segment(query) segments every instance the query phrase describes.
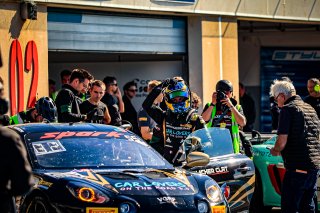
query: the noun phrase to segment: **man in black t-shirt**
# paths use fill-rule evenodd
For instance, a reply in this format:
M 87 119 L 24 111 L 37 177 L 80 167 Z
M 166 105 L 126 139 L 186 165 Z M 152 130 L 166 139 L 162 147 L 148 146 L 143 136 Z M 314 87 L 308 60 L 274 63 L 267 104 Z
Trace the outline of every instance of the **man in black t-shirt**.
M 312 106 L 315 110 L 317 113 L 319 119 L 320 117 L 320 83 L 319 79 L 315 78 L 312 78 L 308 80 L 307 85 L 309 94 L 310 95 L 306 97 L 304 101 Z
M 109 124 L 111 120 L 107 107 L 101 100 L 105 93 L 105 85 L 102 81 L 98 80 L 96 80 L 91 83 L 91 86 L 89 90 L 90 94 L 90 98 L 86 100 L 81 104 L 80 105 L 80 110 L 81 114 L 87 114 L 87 118 L 86 122 L 95 123 L 100 123 Z
M 122 98 L 122 96 L 117 84 L 116 78 L 108 76 L 103 79 L 103 81 L 106 87 L 106 92 L 102 99 L 101 100 L 105 105 L 106 103 L 111 119 L 110 125 L 114 125 L 118 126 L 122 124 L 122 119 L 120 113 L 124 113 L 124 104 Z

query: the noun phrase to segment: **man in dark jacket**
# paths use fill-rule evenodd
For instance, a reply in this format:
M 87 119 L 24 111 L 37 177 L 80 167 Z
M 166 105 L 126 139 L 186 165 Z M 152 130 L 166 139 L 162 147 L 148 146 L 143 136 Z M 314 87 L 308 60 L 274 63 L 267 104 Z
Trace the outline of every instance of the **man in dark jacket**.
M 287 81 L 281 81 L 275 80 L 273 85 L 271 85 L 271 94 L 281 108 L 279 117 L 278 136 L 275 145 L 270 151 L 272 155 L 282 155 L 286 172 L 283 181 L 281 199 L 281 212 L 285 213 L 302 212 L 315 212 L 315 204 L 313 199 L 316 194 L 317 182 L 320 166 L 320 157 L 319 153 L 320 147 L 320 121 L 317 116 L 315 110 L 308 104 L 302 101 L 301 97 L 296 95 L 296 91 L 292 83 Z
M 27 159 L 27 154 L 24 146 L 18 134 L 11 130 L 0 126 L 0 138 L 1 144 L 0 159 L 1 157 L 0 164 L 1 173 L 0 178 L 0 212 L 2 213 L 15 212 L 15 205 L 14 196 L 20 196 L 28 192 L 32 184 L 31 168 L 29 163 Z
M 58 122 L 78 122 L 83 121 L 87 119 L 87 115 L 81 114 L 79 106 L 82 101 L 78 96 L 83 89 L 89 89 L 89 84 L 93 77 L 89 72 L 83 69 L 74 69 L 70 77 L 70 81 L 69 84 L 64 84 L 58 94 L 56 98 L 56 103 L 58 114 Z
M 241 83 L 239 83 L 239 87 L 240 103 L 243 109 L 243 112 L 246 118 L 246 124 L 243 128 L 243 131 L 246 132 L 251 132 L 253 129 L 256 116 L 255 103 L 253 99 L 250 95 L 247 94 L 245 86 Z
M 134 132 L 136 134 L 141 136 L 141 134 L 138 125 L 137 116 L 137 112 L 133 105 L 131 101 L 136 95 L 137 91 L 137 85 L 134 81 L 130 81 L 125 84 L 123 88 L 124 94 L 122 98 L 124 105 L 124 112 L 122 113 L 121 114 L 122 119 L 128 121 L 132 124 L 132 132 Z

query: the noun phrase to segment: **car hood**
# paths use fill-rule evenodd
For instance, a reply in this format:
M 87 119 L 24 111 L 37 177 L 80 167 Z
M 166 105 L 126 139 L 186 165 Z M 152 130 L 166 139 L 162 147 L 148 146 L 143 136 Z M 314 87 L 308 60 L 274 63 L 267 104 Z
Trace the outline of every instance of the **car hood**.
M 197 182 L 193 176 L 180 170 L 168 171 L 158 170 L 154 169 L 144 170 L 98 170 L 94 171 L 92 170 L 85 169 L 81 170 L 75 170 L 67 172 L 54 172 L 46 173 L 46 175 L 59 179 L 66 179 L 69 181 L 78 181 L 82 183 L 87 183 L 91 185 L 97 185 L 106 189 L 111 190 L 115 193 L 125 195 L 149 195 L 154 196 L 169 195 L 173 196 L 186 195 L 193 195 L 198 193 L 198 186 Z

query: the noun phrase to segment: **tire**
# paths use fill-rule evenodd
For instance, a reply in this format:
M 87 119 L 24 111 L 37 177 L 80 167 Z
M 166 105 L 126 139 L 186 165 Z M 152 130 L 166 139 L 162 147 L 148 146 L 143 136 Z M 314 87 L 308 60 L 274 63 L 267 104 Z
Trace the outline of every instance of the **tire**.
M 44 198 L 40 196 L 36 196 L 31 199 L 31 201 L 27 204 L 26 209 L 26 213 L 51 213 L 55 212 L 50 206 L 49 202 Z
M 271 212 L 272 208 L 272 206 L 265 206 L 263 202 L 263 193 L 261 177 L 257 169 L 256 170 L 255 169 L 256 173 L 255 189 L 250 203 L 249 212 L 252 213 L 267 213 Z

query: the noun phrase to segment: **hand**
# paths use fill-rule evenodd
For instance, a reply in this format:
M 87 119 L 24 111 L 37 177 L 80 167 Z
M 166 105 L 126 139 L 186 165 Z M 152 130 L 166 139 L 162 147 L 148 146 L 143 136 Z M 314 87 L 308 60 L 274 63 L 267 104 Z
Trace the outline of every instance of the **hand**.
M 162 83 L 162 88 L 163 88 L 167 87 L 171 85 L 174 85 L 178 82 L 176 80 L 171 78 L 169 78 L 165 79 Z
M 116 92 L 114 94 L 119 100 L 119 97 L 123 97 L 122 96 L 121 92 L 119 88 L 117 88 Z
M 270 149 L 270 152 L 272 156 L 280 156 L 281 154 L 281 153 L 275 150 L 274 147 Z
M 217 101 L 217 92 L 213 92 L 212 97 L 212 104 L 216 105 Z
M 233 105 L 231 101 L 227 96 L 226 98 L 222 99 L 221 102 L 222 104 L 228 106 L 230 109 Z

